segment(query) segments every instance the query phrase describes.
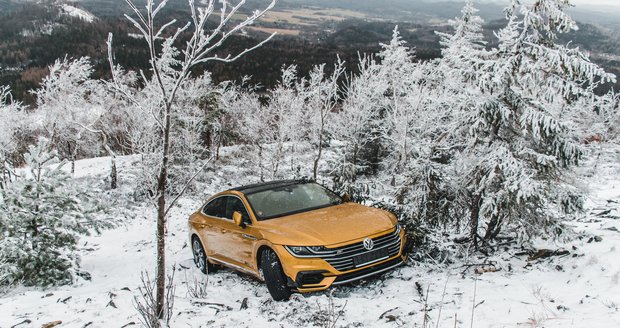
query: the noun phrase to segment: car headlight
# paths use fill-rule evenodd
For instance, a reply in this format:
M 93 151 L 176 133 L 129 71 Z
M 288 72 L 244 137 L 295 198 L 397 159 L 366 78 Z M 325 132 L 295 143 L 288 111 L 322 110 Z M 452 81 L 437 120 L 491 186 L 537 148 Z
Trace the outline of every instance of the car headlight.
M 303 257 L 317 256 L 322 252 L 326 251 L 325 247 L 321 246 L 285 246 L 286 249 L 294 256 L 305 256 Z

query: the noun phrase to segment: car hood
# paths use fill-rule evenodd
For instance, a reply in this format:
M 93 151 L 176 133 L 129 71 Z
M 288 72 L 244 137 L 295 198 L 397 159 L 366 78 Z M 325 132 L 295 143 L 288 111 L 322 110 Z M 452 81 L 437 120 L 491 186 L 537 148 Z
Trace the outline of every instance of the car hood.
M 396 223 L 396 218 L 390 212 L 353 203 L 345 203 L 338 205 L 258 222 L 263 233 L 263 237 L 275 244 L 297 246 L 327 246 L 347 242 L 391 229 Z

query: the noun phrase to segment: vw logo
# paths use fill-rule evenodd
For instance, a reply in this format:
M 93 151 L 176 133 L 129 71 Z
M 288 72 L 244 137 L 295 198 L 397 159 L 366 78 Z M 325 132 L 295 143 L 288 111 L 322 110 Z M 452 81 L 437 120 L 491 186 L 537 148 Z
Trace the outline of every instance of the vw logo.
M 367 238 L 363 240 L 363 245 L 366 250 L 372 250 L 374 246 L 374 243 L 372 239 L 368 238 Z

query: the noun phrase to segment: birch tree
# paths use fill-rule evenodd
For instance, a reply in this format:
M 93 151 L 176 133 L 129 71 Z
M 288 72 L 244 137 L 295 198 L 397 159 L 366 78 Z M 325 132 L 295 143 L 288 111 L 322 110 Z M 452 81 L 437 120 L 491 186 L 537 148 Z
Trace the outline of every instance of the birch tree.
M 153 198 L 156 204 L 157 212 L 157 261 L 155 315 L 163 320 L 165 289 L 165 260 L 166 218 L 171 207 L 185 190 L 183 187 L 170 201 L 168 195 L 169 165 L 174 134 L 173 115 L 178 111 L 177 96 L 190 76 L 191 70 L 197 65 L 215 61 L 232 62 L 262 45 L 273 37 L 272 35 L 252 47 L 235 54 L 220 56 L 214 52 L 233 35 L 254 22 L 275 5 L 275 0 L 268 3 L 264 9 L 255 11 L 240 21 L 234 22 L 232 18 L 238 16 L 245 0 L 232 4 L 225 0 L 220 2 L 221 8 L 217 11 L 215 1 L 209 0 L 202 6 L 197 6 L 194 0 L 188 0 L 191 17 L 188 23 L 171 32 L 176 23 L 175 19 L 158 27 L 158 16 L 167 4 L 167 0 L 158 2 L 147 0 L 144 8 L 140 10 L 132 0 L 126 0 L 132 11 L 132 16 L 126 14 L 127 18 L 142 35 L 149 53 L 150 76 L 141 76 L 145 83 L 157 89 L 157 107 L 150 111 L 160 131 L 158 163 L 157 186 Z M 113 50 L 112 37 L 110 33 L 108 40 L 109 59 L 113 74 L 113 79 L 117 80 L 115 65 L 113 61 Z M 125 94 L 130 100 L 134 97 L 119 82 L 117 89 Z M 212 30 L 207 25 L 214 17 L 218 22 Z M 180 36 L 189 35 L 188 40 L 181 46 Z M 134 104 L 140 108 L 140 103 L 136 100 Z

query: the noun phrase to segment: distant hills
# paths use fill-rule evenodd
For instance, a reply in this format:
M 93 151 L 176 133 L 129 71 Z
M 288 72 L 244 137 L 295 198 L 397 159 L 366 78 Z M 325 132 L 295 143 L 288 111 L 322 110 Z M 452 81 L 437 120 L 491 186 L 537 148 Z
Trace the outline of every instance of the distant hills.
M 414 48 L 419 59 L 424 60 L 441 56 L 436 31 L 450 31 L 447 20 L 459 15 L 462 4 L 457 2 L 419 2 L 408 0 L 389 0 L 385 1 L 367 0 L 281 0 L 273 11 L 251 29 L 229 41 L 220 51 L 224 54 L 252 45 L 267 32 L 277 31 L 279 36 L 252 54 L 232 64 L 214 64 L 200 69 L 209 69 L 216 81 L 238 80 L 245 75 L 253 75 L 253 82 L 269 87 L 276 83 L 283 65 L 297 64 L 301 75 L 310 70 L 314 64 L 333 63 L 338 55 L 348 63 L 349 69 L 355 70 L 358 53 L 375 53 L 380 49 L 379 42 L 389 42 L 394 26 L 398 24 L 403 38 Z M 114 32 L 117 62 L 129 68 L 147 68 L 146 52 L 141 41 L 130 35 L 136 32 L 121 14 L 130 12 L 123 0 L 87 0 L 67 2 L 57 1 L 0 0 L 0 85 L 10 84 L 16 97 L 30 104 L 35 102 L 29 91 L 35 88 L 56 58 L 90 56 L 95 66 L 95 77 L 108 78 L 105 41 L 109 32 Z M 620 33 L 612 28 L 613 22 L 605 20 L 612 13 L 580 13 L 597 21 L 596 25 L 580 23 L 580 30 L 561 37 L 561 42 L 577 46 L 591 53 L 591 58 L 611 72 L 620 76 Z M 495 39 L 492 32 L 502 27 L 502 6 L 495 4 L 479 5 L 481 14 L 487 22 L 485 29 L 491 47 Z M 187 3 L 183 0 L 171 0 L 169 8 L 163 13 L 162 21 L 174 18 L 187 19 Z M 261 0 L 249 0 L 245 13 L 267 3 Z M 85 20 L 91 13 L 97 19 Z

